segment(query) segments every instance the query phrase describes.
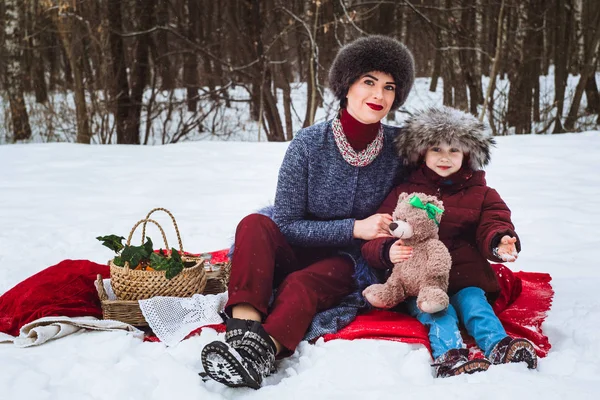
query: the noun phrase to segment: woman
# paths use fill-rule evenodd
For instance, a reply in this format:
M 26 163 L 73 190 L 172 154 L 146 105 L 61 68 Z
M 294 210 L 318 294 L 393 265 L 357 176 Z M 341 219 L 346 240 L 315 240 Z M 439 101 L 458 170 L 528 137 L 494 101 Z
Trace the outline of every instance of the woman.
M 374 213 L 398 180 L 402 162 L 395 154 L 393 142 L 398 130 L 380 123 L 388 113 L 404 103 L 414 81 L 414 63 L 410 51 L 400 42 L 384 36 L 369 36 L 357 40 L 341 48 L 332 64 L 328 84 L 340 102 L 341 112 L 332 120 L 300 130 L 290 144 L 280 169 L 272 219 L 259 214 L 252 214 L 244 218 L 237 227 L 228 292 L 230 297 L 225 312 L 232 317 L 227 322 L 225 342 L 216 341 L 206 345 L 202 352 L 202 362 L 208 377 L 232 387 L 244 386 L 258 389 L 264 377 L 273 372 L 275 357 L 291 354 L 302 339 L 316 313 L 334 306 L 356 289 L 353 277 L 356 258 L 360 255 L 360 241 L 389 236 L 390 215 Z M 403 248 L 403 255 L 408 258 L 409 250 Z

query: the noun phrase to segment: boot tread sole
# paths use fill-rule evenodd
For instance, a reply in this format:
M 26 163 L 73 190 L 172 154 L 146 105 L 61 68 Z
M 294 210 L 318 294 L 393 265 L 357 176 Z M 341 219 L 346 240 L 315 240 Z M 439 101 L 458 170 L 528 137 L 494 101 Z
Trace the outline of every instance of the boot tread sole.
M 453 369 L 449 370 L 442 374 L 437 377 L 448 377 L 457 376 L 463 374 L 472 374 L 478 372 L 482 372 L 487 370 L 491 364 L 488 360 L 484 359 L 472 359 L 457 367 Z
M 514 339 L 511 343 L 510 347 L 507 350 L 504 360 L 505 363 L 512 363 L 525 362 L 529 369 L 533 369 L 537 368 L 537 357 L 534 346 L 528 341 L 524 339 Z
M 262 385 L 250 376 L 246 367 L 229 351 L 229 347 L 224 342 L 214 342 L 205 346 L 202 351 L 201 358 L 202 364 L 206 373 L 211 379 L 230 387 L 249 387 L 253 389 L 259 389 Z M 226 365 L 229 373 L 229 378 L 225 376 L 221 373 L 222 369 L 218 364 Z

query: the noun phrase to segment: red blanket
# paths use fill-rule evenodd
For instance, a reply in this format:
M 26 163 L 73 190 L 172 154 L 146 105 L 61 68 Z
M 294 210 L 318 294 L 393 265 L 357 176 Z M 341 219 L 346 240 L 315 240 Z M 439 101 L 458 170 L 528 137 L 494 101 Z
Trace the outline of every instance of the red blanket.
M 543 334 L 541 326 L 551 305 L 554 292 L 550 284 L 551 275 L 543 273 L 513 272 L 501 264 L 493 265 L 501 286 L 501 294 L 493 306 L 495 311 L 508 334 L 513 337 L 522 337 L 528 339 L 535 345 L 538 356 L 545 357 L 551 346 L 547 337 Z M 323 336 L 326 341 L 336 339 L 358 339 L 371 338 L 423 344 L 430 350 L 428 337 L 426 328 L 415 319 L 407 315 L 388 311 L 375 310 L 359 316 L 350 324 L 335 334 L 330 334 Z M 463 331 L 464 342 L 470 347 L 474 346 L 473 339 Z
M 52 316 L 65 316 L 69 317 L 90 316 L 102 318 L 102 311 L 96 288 L 94 284 L 97 274 L 108 277 L 110 267 L 85 260 L 64 260 L 58 264 L 47 268 L 21 282 L 0 297 L 0 331 L 18 337 L 21 326 L 43 317 Z
M 98 273 L 105 277 L 109 277 L 109 267 L 86 260 L 65 260 L 34 275 L 18 284 L 0 297 L 0 331 L 17 337 L 21 326 L 42 317 L 51 316 L 92 316 L 101 318 L 102 313 L 94 282 Z M 548 338 L 542 333 L 541 326 L 550 307 L 553 295 L 549 275 L 544 273 L 513 272 L 502 265 L 494 265 L 502 289 L 499 297 L 493 306 L 509 335 L 527 338 L 534 343 L 539 356 L 544 357 L 550 349 Z M 395 312 L 376 310 L 359 316 L 350 324 L 335 334 L 325 335 L 324 340 L 369 338 L 391 340 L 412 343 L 421 343 L 429 348 L 429 343 L 425 327 L 412 317 Z M 213 262 L 226 260 L 227 250 L 213 253 Z M 220 331 L 224 330 L 223 325 L 209 326 Z M 465 336 L 465 341 L 472 346 L 472 339 Z M 188 335 L 197 334 L 201 328 Z

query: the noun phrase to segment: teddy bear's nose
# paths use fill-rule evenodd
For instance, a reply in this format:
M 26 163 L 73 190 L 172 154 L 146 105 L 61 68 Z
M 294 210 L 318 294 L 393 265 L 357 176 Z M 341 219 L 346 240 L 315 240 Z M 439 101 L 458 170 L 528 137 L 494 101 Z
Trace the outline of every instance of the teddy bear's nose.
M 394 222 L 393 222 L 389 225 L 389 229 L 392 231 L 393 231 L 398 228 L 398 224 Z

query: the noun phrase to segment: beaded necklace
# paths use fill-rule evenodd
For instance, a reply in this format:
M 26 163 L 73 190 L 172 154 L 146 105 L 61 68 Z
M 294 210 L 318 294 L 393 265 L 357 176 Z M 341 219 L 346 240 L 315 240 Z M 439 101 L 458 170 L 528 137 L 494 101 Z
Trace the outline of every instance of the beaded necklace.
M 335 117 L 332 123 L 332 128 L 336 144 L 344 160 L 354 167 L 363 167 L 371 164 L 381 151 L 383 147 L 383 126 L 381 126 L 377 135 L 373 141 L 367 146 L 367 148 L 357 153 L 352 147 L 348 141 L 344 132 L 339 116 Z

